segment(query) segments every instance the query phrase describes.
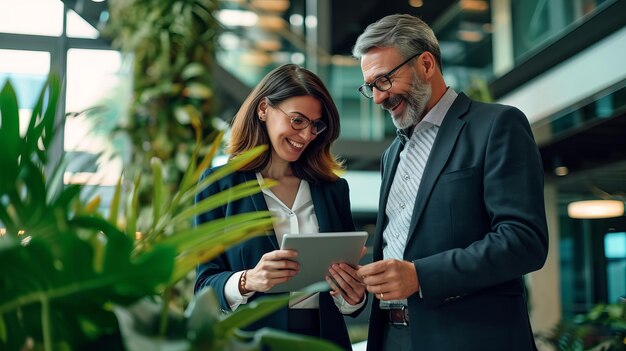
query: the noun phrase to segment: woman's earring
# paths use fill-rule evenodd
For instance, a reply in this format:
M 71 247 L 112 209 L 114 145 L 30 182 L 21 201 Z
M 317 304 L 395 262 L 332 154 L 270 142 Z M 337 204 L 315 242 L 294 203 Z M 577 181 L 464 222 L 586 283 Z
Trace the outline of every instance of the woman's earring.
M 260 121 L 265 121 L 265 114 L 263 113 L 259 113 L 259 116 L 258 117 Z

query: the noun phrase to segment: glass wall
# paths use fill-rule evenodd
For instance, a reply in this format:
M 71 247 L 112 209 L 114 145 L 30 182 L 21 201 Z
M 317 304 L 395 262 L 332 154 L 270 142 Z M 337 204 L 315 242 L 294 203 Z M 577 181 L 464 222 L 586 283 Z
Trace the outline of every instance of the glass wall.
M 511 11 L 514 59 L 518 62 L 534 54 L 544 46 L 558 39 L 579 24 L 583 20 L 604 8 L 616 0 L 511 0 Z
M 68 162 L 64 178 L 65 183 L 83 183 L 95 187 L 91 195 L 100 194 L 103 199 L 101 206 L 107 209 L 111 191 L 122 171 L 122 156 L 125 152 L 124 143 L 119 140 L 111 140 L 109 133 L 120 117 L 124 116 L 124 107 L 130 96 L 130 85 L 120 53 L 110 49 L 110 45 L 100 38 L 99 31 L 58 0 L 0 0 L 0 87 L 9 79 L 19 97 L 21 128 L 25 129 L 37 96 L 49 73 L 58 74 L 62 79 L 61 115 L 66 116 L 60 137 L 63 141 L 51 153 L 53 161 L 65 152 Z

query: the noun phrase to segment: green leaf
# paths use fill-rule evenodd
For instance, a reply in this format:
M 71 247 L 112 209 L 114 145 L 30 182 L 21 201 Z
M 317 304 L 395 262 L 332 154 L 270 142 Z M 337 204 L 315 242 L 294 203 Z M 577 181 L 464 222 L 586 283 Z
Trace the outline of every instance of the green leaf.
M 219 308 L 219 304 L 215 292 L 212 288 L 206 288 L 199 292 L 193 300 L 188 308 L 189 312 L 189 316 L 187 325 L 190 341 L 196 345 L 197 349 L 210 349 L 215 341 L 216 335 L 216 327 L 220 320 L 221 316 L 221 312 Z
M 161 160 L 155 157 L 151 159 L 151 165 L 152 167 L 154 180 L 153 181 L 153 195 L 152 204 L 153 216 L 153 220 L 155 224 L 161 217 L 161 210 L 165 204 L 164 191 L 163 166 Z
M 318 338 L 295 334 L 268 328 L 264 328 L 255 332 L 253 338 L 255 345 L 263 346 L 262 350 L 290 350 L 296 347 L 301 350 L 332 351 L 340 351 L 344 349 L 328 341 Z
M 235 329 L 242 328 L 288 305 L 290 298 L 289 293 L 277 295 L 265 296 L 257 299 L 247 304 L 241 306 L 235 311 L 227 315 L 219 324 L 219 332 L 225 335 L 231 333 Z
M 205 171 L 209 167 L 211 162 L 218 151 L 220 146 L 223 139 L 224 133 L 223 131 L 219 131 L 212 135 L 213 139 L 209 150 L 200 163 L 195 171 L 193 175 L 193 179 L 192 179 L 194 183 L 200 179 L 201 173 Z
M 257 180 L 250 180 L 211 196 L 195 204 L 195 206 L 186 208 L 170 220 L 171 224 L 176 224 L 182 221 L 187 220 L 203 213 L 209 211 L 225 204 L 260 192 L 262 188 L 268 188 L 277 183 L 274 181 L 269 181 L 261 188 Z
M 306 295 L 327 290 L 327 284 L 323 282 L 309 285 L 304 291 L 293 294 L 266 295 L 252 302 L 239 307 L 236 311 L 226 316 L 219 325 L 221 332 L 225 334 L 234 329 L 244 327 L 286 306 L 291 298 L 297 299 Z
M 121 194 L 122 180 L 122 176 L 120 176 L 117 183 L 112 199 L 111 198 L 108 220 L 112 225 L 117 226 L 118 224 L 118 220 L 120 200 Z
M 174 110 L 174 114 L 177 121 L 182 125 L 197 125 L 202 124 L 198 121 L 200 121 L 202 117 L 200 112 L 194 105 L 186 104 L 181 106 L 177 106 Z
M 230 174 L 239 170 L 244 166 L 249 163 L 267 150 L 267 145 L 262 145 L 255 147 L 232 159 L 224 165 L 199 182 L 196 186 L 192 187 L 183 193 L 178 195 L 181 197 L 176 203 L 184 203 L 193 199 L 196 193 L 201 191 L 214 182 Z
M 57 75 L 51 74 L 48 78 L 41 91 L 36 104 L 33 109 L 30 121 L 27 130 L 25 139 L 26 141 L 24 153 L 28 155 L 34 154 L 38 155 L 39 161 L 46 165 L 47 161 L 46 152 L 54 134 L 54 126 L 60 90 L 60 83 Z M 41 140 L 41 150 L 39 143 Z
M 137 228 L 136 228 L 139 212 L 139 200 L 141 177 L 141 173 L 138 173 L 135 177 L 133 187 L 131 194 L 129 203 L 127 207 L 128 208 L 126 221 L 127 223 L 126 231 L 127 235 L 131 238 L 135 238 Z
M 183 92 L 184 95 L 190 98 L 201 99 L 207 99 L 213 96 L 213 92 L 211 88 L 210 88 L 204 84 L 198 82 L 194 82 L 187 85 Z
M 197 62 L 193 62 L 187 65 L 186 65 L 182 72 L 182 78 L 186 80 L 197 77 L 201 76 L 207 73 L 206 67 Z
M 41 122 L 44 128 L 44 132 L 42 140 L 43 148 L 47 150 L 54 136 L 55 129 L 54 126 L 57 109 L 58 101 L 60 94 L 60 83 L 59 78 L 53 74 L 49 76 L 48 80 L 50 88 L 48 91 L 47 102 L 47 106 Z
M 22 149 L 21 140 L 19 133 L 19 109 L 16 94 L 11 84 L 8 80 L 0 92 L 0 151 L 0 168 L 3 174 L 0 178 L 0 194 L 5 193 L 13 184 L 17 176 L 18 170 L 18 160 Z
M 230 216 L 230 217 L 213 220 L 190 229 L 180 231 L 174 235 L 164 238 L 161 243 L 177 247 L 179 252 L 181 252 L 191 247 L 198 246 L 209 246 L 221 243 L 228 244 L 238 239 L 238 235 L 245 233 L 249 233 L 249 230 L 256 228 L 262 223 L 270 225 L 272 222 L 269 211 L 258 211 Z

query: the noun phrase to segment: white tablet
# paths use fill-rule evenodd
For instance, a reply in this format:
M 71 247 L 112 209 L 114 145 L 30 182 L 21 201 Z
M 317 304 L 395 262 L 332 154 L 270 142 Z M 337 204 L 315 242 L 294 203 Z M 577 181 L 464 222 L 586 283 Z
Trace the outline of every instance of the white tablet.
M 368 235 L 364 230 L 358 232 L 341 232 L 306 234 L 285 234 L 282 240 L 281 249 L 290 249 L 298 251 L 298 256 L 295 260 L 300 263 L 300 272 L 285 283 L 278 284 L 267 292 L 289 292 L 298 291 L 316 282 L 325 281 L 325 276 L 329 275 L 328 269 L 331 264 L 343 262 L 355 267 L 359 261 L 361 252 L 366 242 Z

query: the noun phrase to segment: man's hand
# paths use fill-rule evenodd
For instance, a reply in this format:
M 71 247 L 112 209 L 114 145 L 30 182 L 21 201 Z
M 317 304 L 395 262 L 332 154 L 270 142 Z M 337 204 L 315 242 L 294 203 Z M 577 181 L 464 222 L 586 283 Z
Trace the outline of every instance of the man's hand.
M 379 261 L 360 267 L 357 272 L 358 276 L 362 279 L 368 291 L 372 293 L 381 300 L 401 300 L 406 298 L 419 291 L 419 283 L 414 264 L 410 262 L 393 259 L 388 259 Z

